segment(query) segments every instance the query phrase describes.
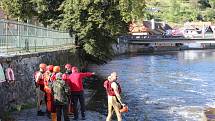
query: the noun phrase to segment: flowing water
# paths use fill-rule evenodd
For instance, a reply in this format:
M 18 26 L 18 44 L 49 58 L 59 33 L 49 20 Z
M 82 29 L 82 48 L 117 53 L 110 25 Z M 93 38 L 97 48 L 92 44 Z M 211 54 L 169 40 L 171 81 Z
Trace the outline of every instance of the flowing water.
M 209 107 L 215 107 L 215 50 L 193 50 L 191 51 L 187 51 L 171 52 L 148 54 L 131 55 L 121 56 L 116 58 L 104 65 L 97 66 L 93 64 L 90 68 L 98 74 L 106 76 L 113 71 L 117 71 L 119 78 L 119 83 L 121 84 L 123 93 L 123 102 L 127 103 L 129 107 L 129 112 L 123 116 L 126 121 L 202 121 L 203 114 L 203 110 Z M 103 101 L 105 100 L 99 102 L 98 99 L 95 103 L 107 103 Z M 96 104 L 98 109 L 100 104 Z M 106 109 L 101 110 L 99 111 L 106 111 Z

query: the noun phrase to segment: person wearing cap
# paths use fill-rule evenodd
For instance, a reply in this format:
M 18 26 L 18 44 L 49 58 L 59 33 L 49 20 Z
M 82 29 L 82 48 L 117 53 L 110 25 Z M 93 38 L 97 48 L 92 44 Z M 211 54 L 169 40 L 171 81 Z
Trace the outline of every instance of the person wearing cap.
M 47 115 L 50 119 L 51 117 L 51 113 L 55 112 L 54 111 L 53 96 L 51 88 L 52 81 L 51 83 L 51 78 L 53 71 L 54 66 L 52 65 L 48 65 L 46 69 L 46 72 L 44 74 L 44 85 L 46 104 Z
M 56 74 L 60 72 L 60 66 L 54 66 L 53 68 L 53 72 L 51 76 L 51 82 L 54 82 L 56 79 Z
M 68 80 L 69 82 L 69 77 L 71 73 L 72 75 L 72 68 L 71 64 L 66 64 L 65 66 L 65 70 L 66 70 L 64 74 L 62 75 L 62 79 L 68 84 L 69 84 Z
M 118 121 L 122 121 L 122 117 L 120 111 L 121 107 L 126 105 L 122 103 L 122 100 L 120 95 L 121 91 L 121 88 L 118 82 L 117 81 L 117 74 L 116 72 L 112 72 L 110 76 L 108 76 L 108 79 L 104 82 L 104 86 L 106 90 L 108 98 L 108 114 L 106 120 L 107 121 L 111 121 L 111 120 L 113 113 L 113 108 L 116 114 L 117 118 Z
M 78 112 L 77 105 L 79 100 L 80 104 L 81 110 L 82 120 L 85 120 L 85 107 L 84 94 L 83 81 L 82 83 L 83 78 L 92 76 L 93 74 L 94 76 L 94 73 L 88 72 L 84 73 L 78 72 L 78 68 L 76 67 L 72 67 L 72 73 L 69 77 L 70 84 L 70 88 L 72 96 L 72 99 L 74 107 L 74 119 L 72 120 L 77 120 L 78 118 Z
M 56 73 L 56 80 L 53 82 L 52 87 L 54 98 L 54 102 L 55 108 L 57 115 L 57 121 L 61 121 L 61 116 L 63 112 L 64 121 L 69 121 L 69 118 L 67 114 L 67 110 L 68 98 L 67 98 L 70 92 L 69 90 L 69 86 L 65 83 L 66 82 L 62 80 L 62 73 L 58 72 L 60 73 Z
M 45 94 L 44 91 L 45 93 L 44 88 L 44 74 L 46 70 L 46 64 L 42 63 L 39 65 L 39 71 L 35 72 L 35 83 L 36 87 L 37 103 L 37 115 L 39 116 L 43 116 L 44 114 L 44 112 L 42 112 L 41 107 L 43 98 Z
M 69 85 L 70 85 L 69 78 L 70 74 L 72 74 L 72 65 L 70 64 L 66 64 L 65 66 L 65 70 L 66 70 L 64 74 L 62 75 L 62 79 Z M 68 106 L 68 115 L 73 115 L 74 113 L 72 99 L 71 95 L 69 95 L 68 98 L 69 99 Z

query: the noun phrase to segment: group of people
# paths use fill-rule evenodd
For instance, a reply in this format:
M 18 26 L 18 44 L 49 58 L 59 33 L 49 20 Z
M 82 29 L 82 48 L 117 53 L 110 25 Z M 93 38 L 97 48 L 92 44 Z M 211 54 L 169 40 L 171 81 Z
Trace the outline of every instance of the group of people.
M 80 103 L 82 120 L 85 120 L 85 107 L 84 94 L 84 90 L 82 80 L 83 78 L 91 76 L 95 74 L 90 72 L 83 73 L 79 72 L 77 67 L 72 67 L 71 64 L 66 64 L 65 67 L 65 73 L 61 73 L 61 71 L 60 66 L 47 65 L 43 63 L 42 62 L 39 66 L 39 71 L 35 72 L 35 80 L 37 99 L 38 104 L 37 105 L 37 110 L 38 108 L 37 115 L 39 116 L 44 115 L 44 111 L 43 113 L 41 109 L 42 100 L 45 99 L 46 109 L 48 116 L 54 121 L 55 121 L 55 117 L 57 114 L 57 121 L 61 121 L 61 116 L 63 111 L 63 113 L 64 121 L 69 121 L 68 113 L 68 109 L 73 109 L 74 116 L 73 120 L 77 120 L 78 118 L 78 110 L 77 106 L 79 101 Z
M 37 115 L 40 116 L 44 115 L 44 111 L 43 113 L 41 109 L 42 100 L 45 99 L 46 109 L 46 111 L 48 115 L 52 120 L 53 121 L 61 121 L 61 116 L 63 112 L 64 121 L 69 121 L 68 113 L 72 111 L 68 109 L 73 109 L 72 112 L 74 115 L 73 121 L 78 119 L 78 110 L 77 106 L 79 100 L 80 104 L 80 105 L 82 120 L 85 120 L 85 111 L 84 90 L 82 81 L 84 77 L 89 77 L 95 74 L 95 73 L 88 72 L 84 73 L 79 72 L 77 67 L 72 67 L 71 64 L 66 64 L 65 67 L 65 72 L 61 74 L 61 70 L 60 66 L 47 65 L 43 63 L 42 62 L 39 66 L 39 71 L 36 71 L 34 77 L 35 75 L 35 80 L 37 99 L 38 104 L 37 105 Z M 104 81 L 104 88 L 106 89 L 108 100 L 108 114 L 106 120 L 107 121 L 111 121 L 112 115 L 113 115 L 113 111 L 115 111 L 118 121 L 122 121 L 122 117 L 121 113 L 129 110 L 126 106 L 122 101 L 120 94 L 121 92 L 121 88 L 117 80 L 118 77 L 116 72 L 112 72 L 108 77 L 106 81 Z

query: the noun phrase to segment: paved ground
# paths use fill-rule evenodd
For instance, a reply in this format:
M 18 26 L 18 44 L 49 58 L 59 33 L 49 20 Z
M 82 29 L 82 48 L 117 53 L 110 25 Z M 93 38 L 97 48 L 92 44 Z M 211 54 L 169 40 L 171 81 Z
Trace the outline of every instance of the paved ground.
M 36 116 L 37 112 L 36 108 L 31 108 L 33 109 L 29 109 L 23 110 L 19 112 L 14 112 L 12 115 L 12 116 L 15 120 L 16 121 L 51 121 L 51 119 L 50 119 L 46 116 Z M 105 121 L 105 116 L 100 114 L 96 112 L 90 111 L 86 111 L 86 120 L 84 121 Z M 94 94 L 94 91 L 92 90 L 85 90 L 85 100 L 87 104 L 91 98 Z M 43 107 L 43 111 L 45 111 L 45 107 Z M 70 117 L 70 120 L 72 121 L 72 117 Z
M 51 121 L 51 119 L 50 119 L 46 116 L 37 116 L 36 113 L 36 109 L 34 108 L 35 109 L 31 109 L 23 110 L 24 111 L 14 113 L 13 116 L 15 119 L 15 121 Z M 86 120 L 84 121 L 105 121 L 105 116 L 98 113 L 97 112 L 87 111 L 86 114 Z M 70 120 L 72 121 L 72 117 L 70 117 Z

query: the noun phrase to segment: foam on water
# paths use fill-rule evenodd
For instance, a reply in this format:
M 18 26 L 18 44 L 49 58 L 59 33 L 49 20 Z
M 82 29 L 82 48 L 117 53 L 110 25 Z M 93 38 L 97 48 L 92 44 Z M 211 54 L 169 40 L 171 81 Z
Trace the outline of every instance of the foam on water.
M 204 108 L 200 106 L 186 106 L 182 107 L 172 107 L 169 109 L 169 113 L 175 115 L 176 117 L 179 116 L 183 118 L 183 120 L 188 121 L 202 121 L 204 118 L 204 111 L 203 113 Z

